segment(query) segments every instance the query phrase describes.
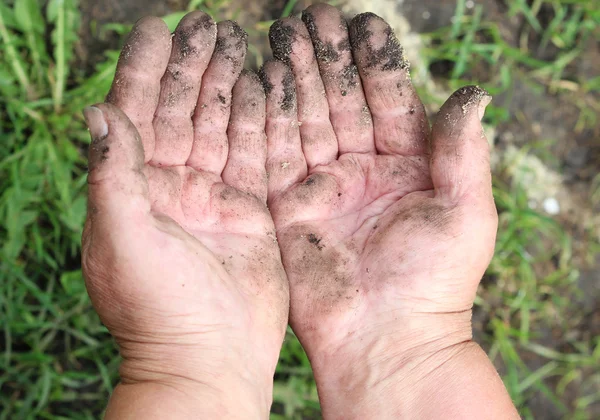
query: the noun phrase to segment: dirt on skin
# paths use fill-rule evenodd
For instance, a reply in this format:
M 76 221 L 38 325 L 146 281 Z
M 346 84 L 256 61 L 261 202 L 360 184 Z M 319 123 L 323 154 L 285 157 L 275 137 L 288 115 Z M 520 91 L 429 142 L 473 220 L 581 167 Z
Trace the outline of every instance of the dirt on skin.
M 369 59 L 366 64 L 366 68 L 379 68 L 383 71 L 405 69 L 409 67 L 409 63 L 404 56 L 403 49 L 390 26 L 385 31 L 387 38 L 384 45 L 379 48 L 374 48 L 370 41 L 372 34 L 369 28 L 372 19 L 380 19 L 380 17 L 372 13 L 368 12 L 362 13 L 353 18 L 350 27 L 350 38 L 353 48 L 358 49 L 366 48 L 368 52 L 364 55 Z
M 334 62 L 339 61 L 340 57 L 338 50 L 349 50 L 350 46 L 345 40 L 341 42 L 341 44 L 336 47 L 330 42 L 324 43 L 319 36 L 317 27 L 312 13 L 304 11 L 301 18 L 307 28 L 312 40 L 316 56 L 320 60 L 325 63 Z
M 292 51 L 292 43 L 296 36 L 296 32 L 292 26 L 284 24 L 282 21 L 276 21 L 271 27 L 269 33 L 269 40 L 273 55 L 273 57 L 289 65 L 290 63 L 290 55 Z
M 179 60 L 183 60 L 189 55 L 193 55 L 198 54 L 198 50 L 192 41 L 196 34 L 201 30 L 208 32 L 216 23 L 207 15 L 203 15 L 201 18 L 196 20 L 192 25 L 181 26 L 174 32 L 174 44 L 180 46 L 178 50 L 180 55 Z
M 557 158 L 550 168 L 564 180 L 556 196 L 562 209 L 556 218 L 570 229 L 574 238 L 575 258 L 581 262 L 582 274 L 578 281 L 579 286 L 586 293 L 579 327 L 572 332 L 581 338 L 592 333 L 600 334 L 600 260 L 594 265 L 586 265 L 582 254 L 600 209 L 594 207 L 589 198 L 590 185 L 600 166 L 600 126 L 581 128 L 577 125 L 580 110 L 568 93 L 559 95 L 535 90 L 525 81 L 518 70 L 513 75 L 515 82 L 512 91 L 495 97 L 493 104 L 507 109 L 511 115 L 520 115 L 500 125 L 494 137 L 495 155 L 501 155 L 508 146 L 522 147 L 535 138 L 554 139 L 546 145 L 548 151 Z M 367 11 L 375 12 L 386 20 L 399 37 L 404 50 L 393 42 L 388 46 L 393 54 L 382 54 L 373 58 L 373 65 L 381 64 L 387 57 L 394 56 L 387 64 L 401 67 L 405 56 L 413 63 L 412 79 L 428 85 L 428 89 L 447 96 L 452 92 L 445 92 L 422 67 L 418 51 L 422 46 L 418 32 L 429 32 L 450 24 L 457 2 L 445 0 L 384 0 L 376 2 L 369 0 L 346 0 L 341 5 L 347 17 Z M 96 63 L 103 61 L 105 50 L 119 48 L 119 35 L 99 30 L 104 23 L 132 23 L 147 15 L 163 15 L 181 10 L 187 5 L 188 0 L 81 0 L 82 21 L 81 40 L 77 51 L 78 67 L 91 74 Z M 232 0 L 216 19 L 233 19 L 250 32 L 249 41 L 267 59 L 272 55 L 265 35 L 256 30 L 256 22 L 278 19 L 288 2 L 284 0 L 262 0 L 252 1 Z M 484 19 L 495 22 L 509 43 L 519 46 L 523 20 L 508 16 L 504 1 L 482 0 Z M 600 66 L 600 49 L 590 41 L 582 56 L 568 66 L 567 80 L 592 79 Z M 293 33 L 283 31 L 275 34 L 275 55 L 284 59 L 288 56 Z M 536 417 L 550 419 L 559 417 L 542 398 L 531 402 L 530 407 Z M 541 50 L 536 45 L 540 40 L 529 34 L 530 49 L 538 58 L 550 60 L 556 57 L 556 50 L 551 47 Z M 345 45 L 326 46 L 316 49 L 318 53 L 332 60 Z M 486 329 L 486 314 L 475 312 L 474 317 L 475 336 L 481 336 L 481 331 Z M 445 77 L 449 70 L 444 63 L 433 63 L 429 70 L 435 76 Z M 598 93 L 589 92 L 580 98 L 583 103 L 600 102 Z M 484 69 L 471 69 L 473 78 L 483 80 L 489 76 Z M 293 11 L 298 13 L 314 2 L 307 0 L 299 0 Z M 357 79 L 356 66 L 347 68 L 348 82 Z M 550 347 L 558 347 L 562 338 L 549 335 Z M 256 69 L 261 62 L 247 60 L 247 66 Z M 351 88 L 344 75 L 339 85 L 347 86 L 343 90 Z M 307 16 L 303 18 L 310 32 L 311 17 Z M 358 38 L 366 36 L 364 31 L 357 31 Z M 362 23 L 370 17 L 367 13 L 358 23 Z M 527 363 L 534 367 L 539 358 Z M 264 88 L 269 89 L 269 83 L 263 79 Z M 549 12 L 541 10 L 541 19 Z M 292 98 L 293 93 L 289 92 L 285 97 Z M 283 100 L 282 107 L 290 103 Z M 600 414 L 600 408 L 593 413 Z
M 565 315 L 573 326 L 570 333 L 573 337 L 567 338 L 559 331 L 539 331 L 539 341 L 547 347 L 569 352 L 569 340 L 590 341 L 590 332 L 600 330 L 600 257 L 591 265 L 584 260 L 592 235 L 600 235 L 600 208 L 590 200 L 591 183 L 600 166 L 600 125 L 582 127 L 577 125 L 582 111 L 576 103 L 600 104 L 600 93 L 590 92 L 575 96 L 571 92 L 559 93 L 534 89 L 522 70 L 515 68 L 512 73 L 513 89 L 494 98 L 492 105 L 508 110 L 511 118 L 497 127 L 492 139 L 495 145 L 492 155 L 496 161 L 503 161 L 505 153 L 531 144 L 532 139 L 551 140 L 544 142 L 544 151 L 556 159 L 541 159 L 547 172 L 561 181 L 547 190 L 546 197 L 556 199 L 560 207 L 560 213 L 553 216 L 573 235 L 574 260 L 581 270 L 578 285 L 585 295 L 581 309 Z M 422 46 L 417 33 L 431 31 L 451 25 L 456 6 L 456 1 L 420 0 L 385 0 L 377 2 L 366 0 L 347 0 L 343 9 L 349 16 L 369 9 L 384 18 L 396 31 L 412 62 L 420 64 L 419 50 Z M 558 57 L 558 50 L 554 47 L 540 48 L 540 37 L 532 31 L 525 39 L 522 30 L 527 24 L 522 17 L 507 17 L 508 11 L 504 1 L 486 0 L 474 3 L 483 5 L 483 21 L 495 22 L 510 45 L 520 48 L 524 38 L 534 58 L 552 61 Z M 600 63 L 600 45 L 592 39 L 581 55 L 569 65 L 563 79 L 568 80 L 588 80 L 596 76 Z M 433 63 L 429 69 L 421 65 L 413 66 L 412 79 L 418 78 L 420 84 L 427 84 L 428 90 L 447 97 L 451 92 L 444 91 L 443 85 L 452 69 L 448 63 Z M 536 418 L 553 419 L 563 418 L 562 414 L 539 393 L 527 405 Z M 476 310 L 474 314 L 474 334 L 480 343 L 490 315 Z M 574 381 L 567 389 L 564 400 L 568 405 L 577 397 L 598 391 L 579 389 Z M 535 371 L 547 361 L 534 354 L 521 354 L 528 366 Z M 470 69 L 470 78 L 477 80 L 489 80 L 489 70 L 483 68 Z M 546 25 L 553 16 L 551 8 L 543 6 L 538 16 Z M 592 418 L 600 416 L 600 404 L 593 404 L 588 410 Z M 529 203 L 540 211 L 544 212 L 542 200 Z M 502 302 L 488 302 L 492 308 L 502 308 Z M 528 188 L 537 189 L 540 183 L 533 182 Z M 433 117 L 436 109 L 429 108 L 429 116 Z M 544 190 L 536 192 L 536 196 L 544 197 Z M 438 85 L 435 80 L 436 76 L 442 79 Z M 501 373 L 506 368 L 498 364 Z
M 319 35 L 316 23 L 313 14 L 309 11 L 302 12 L 302 20 L 307 28 L 312 40 L 316 57 L 324 64 L 335 62 L 339 61 L 341 56 L 351 54 L 351 45 L 349 37 L 340 41 L 336 44 L 329 42 L 323 42 Z M 339 78 L 339 86 L 342 96 L 346 96 L 348 92 L 355 88 L 358 84 L 359 73 L 356 64 L 350 62 L 343 70 Z M 348 28 L 347 20 L 341 19 L 338 25 L 343 28 Z M 330 74 L 325 74 L 324 77 L 337 77 Z

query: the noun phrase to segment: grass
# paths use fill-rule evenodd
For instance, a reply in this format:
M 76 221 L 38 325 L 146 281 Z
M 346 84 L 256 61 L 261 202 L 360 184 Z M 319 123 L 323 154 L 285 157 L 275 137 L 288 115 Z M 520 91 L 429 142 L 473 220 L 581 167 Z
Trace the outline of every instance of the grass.
M 112 80 L 118 53 L 110 50 L 92 75 L 80 73 L 73 65 L 79 22 L 77 0 L 52 0 L 41 10 L 37 0 L 10 0 L 0 4 L 0 291 L 0 419 L 81 419 L 98 418 L 117 379 L 118 355 L 112 340 L 91 307 L 84 288 L 79 265 L 80 237 L 86 209 L 85 191 L 87 134 L 79 111 L 86 105 L 102 100 Z M 574 253 L 574 240 L 560 223 L 530 208 L 529 186 L 523 173 L 529 170 L 502 162 L 496 165 L 494 191 L 500 214 L 500 227 L 495 256 L 476 301 L 476 312 L 484 315 L 482 341 L 503 376 L 509 392 L 525 418 L 534 418 L 533 397 L 541 397 L 565 418 L 590 419 L 590 406 L 600 403 L 600 337 L 578 332 L 585 323 Z M 539 90 L 559 94 L 568 92 L 581 114 L 576 129 L 582 131 L 598 124 L 599 102 L 587 93 L 600 91 L 600 78 L 585 79 L 572 70 L 590 39 L 598 36 L 600 12 L 593 0 L 545 1 L 506 0 L 506 15 L 524 21 L 519 39 L 509 40 L 498 23 L 486 20 L 481 6 L 469 10 L 463 0 L 458 1 L 453 24 L 425 36 L 424 62 L 428 69 L 442 63 L 446 69 L 439 83 L 449 90 L 476 80 L 494 94 L 511 93 L 517 75 Z M 310 365 L 299 343 L 289 331 L 276 374 L 274 418 L 318 418 L 319 406 Z M 203 8 L 218 18 L 228 6 L 227 0 L 208 1 L 192 0 L 188 9 Z M 502 106 L 490 107 L 485 123 L 493 128 L 512 118 Z M 538 139 L 541 147 L 519 150 L 522 156 L 543 155 L 544 139 Z M 424 85 L 419 87 L 423 96 L 435 102 L 442 101 Z M 600 178 L 595 178 L 591 199 L 600 201 Z M 249 30 L 264 35 L 270 22 L 261 22 Z M 255 65 L 263 62 L 259 49 L 250 49 Z M 105 30 L 126 33 L 126 25 L 109 25 Z M 172 28 L 182 16 L 182 12 L 165 18 Z M 293 13 L 295 2 L 290 0 L 282 15 Z M 589 246 L 594 256 L 600 249 L 596 241 Z

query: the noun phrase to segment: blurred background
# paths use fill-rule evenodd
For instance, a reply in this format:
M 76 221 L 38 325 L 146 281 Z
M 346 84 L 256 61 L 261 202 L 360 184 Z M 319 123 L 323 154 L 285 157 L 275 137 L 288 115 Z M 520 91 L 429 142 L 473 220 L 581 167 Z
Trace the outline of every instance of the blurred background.
M 600 419 L 600 130 L 600 1 L 594 0 L 342 0 L 333 2 L 349 15 L 371 10 L 386 19 L 395 30 L 413 66 L 413 79 L 432 117 L 452 91 L 465 84 L 479 84 L 495 95 L 483 121 L 493 149 L 494 189 L 501 221 L 494 259 L 481 285 L 474 312 L 474 336 L 491 357 L 524 419 Z M 172 29 L 187 10 L 203 9 L 217 20 L 235 19 L 249 32 L 251 44 L 246 66 L 256 70 L 270 55 L 266 36 L 272 20 L 302 11 L 311 1 L 287 0 L 1 0 L 0 15 L 0 419 L 98 419 L 118 378 L 118 351 L 89 304 L 80 269 L 80 236 L 86 210 L 86 152 L 89 140 L 80 111 L 85 105 L 102 101 L 109 88 L 124 35 L 138 18 L 150 14 L 163 16 Z M 290 330 L 285 341 L 275 380 L 273 419 L 317 419 L 321 416 L 310 364 Z

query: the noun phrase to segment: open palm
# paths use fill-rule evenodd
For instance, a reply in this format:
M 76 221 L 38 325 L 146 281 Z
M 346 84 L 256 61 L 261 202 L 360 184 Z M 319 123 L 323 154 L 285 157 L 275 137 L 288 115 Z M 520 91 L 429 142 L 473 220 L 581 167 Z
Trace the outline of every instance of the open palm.
M 173 37 L 160 19 L 146 17 L 135 26 L 123 50 L 108 102 L 85 111 L 93 138 L 90 153 L 89 197 L 90 209 L 83 239 L 83 265 L 88 289 L 98 313 L 120 345 L 124 361 L 121 371 L 124 381 L 143 381 L 157 375 L 172 375 L 194 379 L 210 375 L 219 379 L 231 372 L 258 371 L 269 389 L 287 323 L 288 291 L 272 220 L 266 206 L 267 180 L 265 169 L 266 145 L 264 130 L 265 96 L 257 76 L 242 71 L 246 47 L 246 34 L 233 22 L 222 22 L 218 26 L 206 15 L 199 12 L 184 17 Z
M 491 189 L 488 146 L 478 120 L 490 97 L 478 87 L 463 88 L 446 101 L 430 133 L 424 109 L 409 80 L 408 65 L 389 26 L 374 14 L 361 14 L 352 21 L 349 32 L 339 12 L 334 7 L 319 4 L 306 10 L 302 20 L 291 18 L 276 22 L 270 33 L 274 55 L 281 61 L 269 63 L 263 72 L 267 93 L 267 134 L 269 138 L 269 202 L 290 284 L 290 322 L 316 367 L 320 360 L 338 356 L 349 347 L 374 350 L 380 337 L 392 337 L 388 341 L 414 346 L 421 340 L 437 339 L 423 333 L 431 316 L 464 313 L 468 334 L 470 311 L 478 283 L 492 255 L 497 220 Z

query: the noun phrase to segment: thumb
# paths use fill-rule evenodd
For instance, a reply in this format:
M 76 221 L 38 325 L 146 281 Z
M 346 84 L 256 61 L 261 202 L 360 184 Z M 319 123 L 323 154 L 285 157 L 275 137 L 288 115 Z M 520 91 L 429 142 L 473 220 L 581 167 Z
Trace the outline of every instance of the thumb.
M 481 121 L 485 111 L 485 107 L 490 103 L 491 97 L 486 91 L 476 86 L 466 86 L 455 92 L 445 103 L 440 110 L 432 127 L 431 142 L 431 175 L 435 190 L 437 195 L 455 202 L 469 200 L 473 198 L 489 201 L 492 197 L 492 192 L 490 162 L 490 148 L 483 132 Z
M 119 221 L 139 213 L 148 214 L 150 209 L 147 180 L 143 173 L 144 159 L 144 153 L 140 135 L 128 117 L 118 108 L 109 104 L 100 104 L 86 108 L 83 112 L 92 140 L 89 150 L 88 199 L 89 210 L 88 215 L 92 224 L 110 222 L 119 225 Z

